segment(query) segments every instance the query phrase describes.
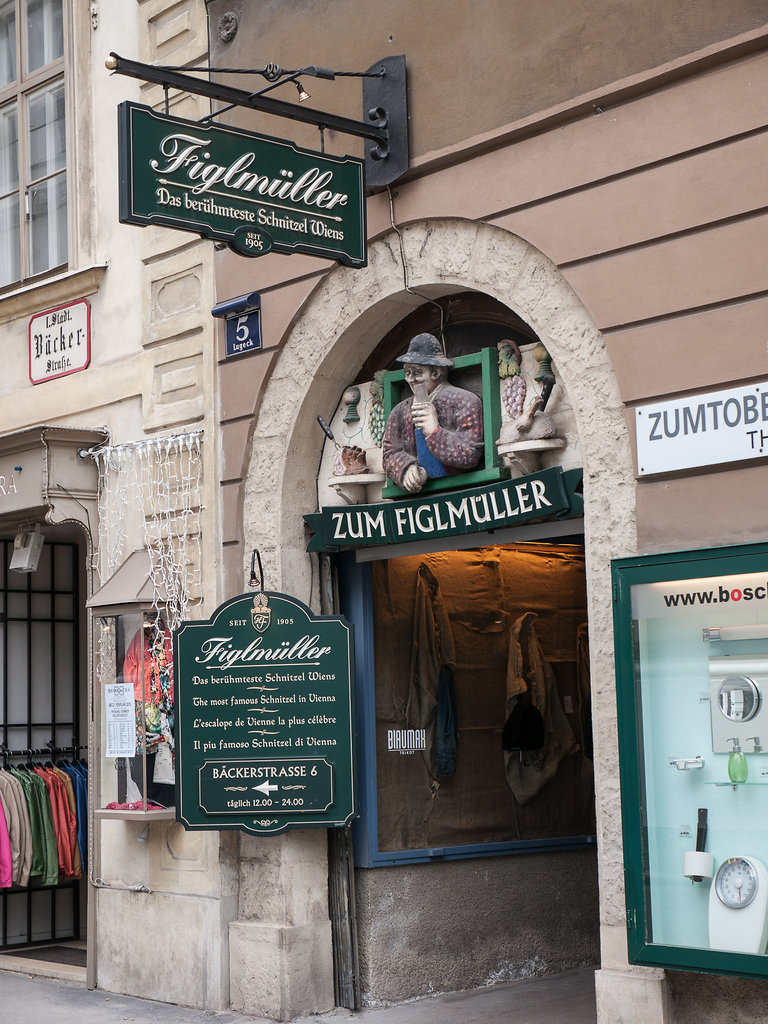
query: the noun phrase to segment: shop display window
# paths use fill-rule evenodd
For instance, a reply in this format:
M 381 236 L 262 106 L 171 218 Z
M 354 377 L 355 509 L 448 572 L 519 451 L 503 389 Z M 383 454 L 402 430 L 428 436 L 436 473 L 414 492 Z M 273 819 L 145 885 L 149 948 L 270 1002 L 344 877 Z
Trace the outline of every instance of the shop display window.
M 363 819 L 356 826 L 355 850 L 358 862 L 367 866 L 589 845 L 595 838 L 584 548 L 575 543 L 524 543 L 512 545 L 398 557 L 353 567 L 362 581 L 360 606 L 343 609 L 355 619 L 359 654 L 365 663 L 357 669 Z M 342 572 L 342 588 L 350 595 L 351 567 Z
M 175 818 L 174 670 L 172 634 L 160 609 L 150 599 L 152 591 L 148 556 L 142 551 L 132 554 L 107 583 L 86 602 L 93 614 L 94 660 L 94 714 L 98 747 L 95 813 L 96 818 Z
M 633 963 L 744 975 L 768 975 L 768 825 L 765 810 L 768 793 L 768 545 L 622 559 L 613 564 L 614 584 L 620 755 L 629 954 Z
M 172 637 L 164 622 L 153 613 L 138 613 L 99 617 L 97 683 L 100 689 L 102 770 L 100 778 L 98 814 L 105 818 L 111 812 L 125 813 L 173 811 L 175 803 L 175 773 L 173 737 L 174 693 Z

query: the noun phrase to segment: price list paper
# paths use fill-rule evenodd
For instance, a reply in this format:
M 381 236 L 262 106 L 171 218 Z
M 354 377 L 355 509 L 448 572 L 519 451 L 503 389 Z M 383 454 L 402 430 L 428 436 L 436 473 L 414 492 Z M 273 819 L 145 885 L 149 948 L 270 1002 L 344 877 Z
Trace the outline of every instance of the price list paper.
M 105 711 L 106 743 L 106 757 L 133 757 L 136 752 L 136 727 L 134 693 L 133 683 L 115 683 L 105 685 L 104 707 Z
M 316 616 L 299 601 L 286 595 L 261 592 L 238 597 L 221 606 L 208 622 L 185 622 L 174 634 L 176 681 L 177 819 L 189 829 L 236 828 L 259 835 L 279 834 L 290 828 L 329 827 L 347 824 L 354 815 L 352 627 L 339 616 Z

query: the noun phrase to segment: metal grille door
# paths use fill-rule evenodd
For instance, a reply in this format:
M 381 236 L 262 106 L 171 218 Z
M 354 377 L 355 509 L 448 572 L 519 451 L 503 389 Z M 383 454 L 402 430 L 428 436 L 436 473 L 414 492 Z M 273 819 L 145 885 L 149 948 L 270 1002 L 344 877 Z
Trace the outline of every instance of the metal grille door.
M 37 570 L 31 574 L 8 570 L 14 542 L 3 539 L 0 543 L 0 671 L 0 764 L 5 767 L 75 758 L 79 753 L 79 628 L 78 547 L 74 544 L 45 542 Z M 0 889 L 0 949 L 80 937 L 79 882 L 70 880 L 54 886 L 38 886 L 33 880 L 27 888 Z

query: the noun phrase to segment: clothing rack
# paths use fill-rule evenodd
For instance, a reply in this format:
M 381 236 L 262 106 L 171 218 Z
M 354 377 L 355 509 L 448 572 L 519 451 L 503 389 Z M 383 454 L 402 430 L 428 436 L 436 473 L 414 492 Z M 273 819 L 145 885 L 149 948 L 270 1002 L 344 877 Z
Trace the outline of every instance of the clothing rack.
M 0 861 L 0 887 L 4 895 L 10 891 L 48 889 L 60 891 L 78 881 L 87 869 L 88 822 L 87 765 L 73 756 L 82 748 L 74 736 L 72 745 L 59 745 L 52 739 L 43 746 L 12 750 L 4 739 L 0 744 L 0 779 L 3 801 L 0 817 L 0 831 L 8 834 L 0 837 L 6 850 L 12 855 Z M 3 944 L 7 944 L 7 931 L 3 912 Z M 9 756 L 22 759 L 9 761 Z M 53 904 L 50 912 L 55 915 Z
M 3 758 L 38 755 L 45 754 L 50 756 L 63 753 L 72 753 L 77 756 L 78 752 L 88 750 L 87 746 L 74 744 L 67 746 L 58 746 L 52 741 L 48 741 L 45 747 L 41 748 L 26 748 L 18 750 L 12 750 L 8 748 L 4 742 L 0 742 L 0 754 Z

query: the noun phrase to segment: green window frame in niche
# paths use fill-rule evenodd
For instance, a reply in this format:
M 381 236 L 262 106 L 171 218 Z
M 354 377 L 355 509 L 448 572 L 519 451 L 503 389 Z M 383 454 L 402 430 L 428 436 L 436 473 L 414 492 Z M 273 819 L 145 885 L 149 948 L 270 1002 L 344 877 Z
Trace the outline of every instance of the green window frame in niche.
M 498 351 L 494 348 L 484 348 L 477 352 L 453 358 L 453 367 L 449 372 L 449 381 L 461 387 L 467 387 L 481 397 L 483 405 L 484 446 L 482 459 L 478 468 L 465 473 L 429 480 L 419 492 L 424 494 L 496 482 L 509 477 L 509 469 L 502 466 L 496 443 L 501 429 L 501 404 L 498 369 Z M 394 406 L 411 393 L 405 384 L 404 370 L 387 371 L 384 383 L 384 412 L 387 421 Z M 413 497 L 388 479 L 381 494 L 384 498 Z M 479 372 L 482 390 L 468 384 L 467 375 L 476 377 Z
M 669 553 L 616 560 L 612 562 L 619 753 L 629 961 L 634 964 L 747 977 L 768 977 L 768 667 L 768 543 L 734 547 Z M 735 708 L 722 693 L 744 676 L 754 679 L 759 703 L 734 695 Z

